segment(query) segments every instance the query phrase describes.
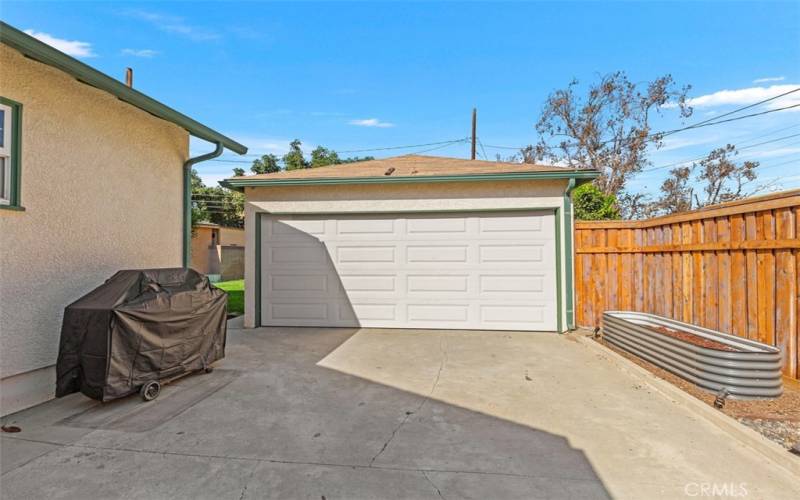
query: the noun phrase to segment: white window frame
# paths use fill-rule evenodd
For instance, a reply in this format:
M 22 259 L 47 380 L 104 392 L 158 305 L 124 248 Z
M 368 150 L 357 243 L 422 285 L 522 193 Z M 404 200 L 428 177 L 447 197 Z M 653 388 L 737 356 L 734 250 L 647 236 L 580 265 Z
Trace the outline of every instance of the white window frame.
M 0 156 L 5 160 L 0 168 L 4 168 L 3 177 L 4 181 L 3 190 L 5 192 L 0 192 L 0 204 L 5 205 L 10 205 L 11 201 L 12 183 L 15 181 L 12 179 L 14 158 L 12 157 L 13 147 L 12 141 L 14 137 L 12 133 L 13 129 L 14 109 L 10 106 L 4 104 L 0 104 L 0 109 L 4 110 L 3 136 L 2 147 L 0 147 Z

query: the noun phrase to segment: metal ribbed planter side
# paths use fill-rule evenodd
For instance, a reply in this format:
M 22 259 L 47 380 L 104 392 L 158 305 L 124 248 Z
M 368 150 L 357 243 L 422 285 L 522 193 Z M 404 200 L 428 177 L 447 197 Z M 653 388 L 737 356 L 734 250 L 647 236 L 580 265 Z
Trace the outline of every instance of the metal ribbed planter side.
M 765 344 L 651 314 L 625 311 L 606 311 L 603 316 L 603 337 L 609 344 L 631 353 L 695 384 L 704 389 L 715 392 L 725 388 L 733 399 L 742 399 L 776 398 L 782 394 L 781 354 L 779 349 Z M 652 330 L 653 327 L 664 327 L 685 332 L 730 346 L 735 351 L 726 351 L 699 346 Z

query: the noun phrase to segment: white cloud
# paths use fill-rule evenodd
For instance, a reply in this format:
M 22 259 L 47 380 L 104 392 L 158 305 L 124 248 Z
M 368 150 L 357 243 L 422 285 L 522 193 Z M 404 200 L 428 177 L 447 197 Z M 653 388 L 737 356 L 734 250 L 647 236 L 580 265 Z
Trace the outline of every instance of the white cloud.
M 759 78 L 754 80 L 753 83 L 758 84 L 762 83 L 777 82 L 785 80 L 785 76 L 781 76 L 777 77 L 767 77 Z
M 92 50 L 91 43 L 75 40 L 68 40 L 55 37 L 47 33 L 40 32 L 30 29 L 28 29 L 23 32 L 71 56 L 88 58 L 97 56 Z
M 162 14 L 148 11 L 134 9 L 124 11 L 122 14 L 129 17 L 146 21 L 161 30 L 170 33 L 181 35 L 195 41 L 206 41 L 221 38 L 218 33 L 202 27 L 187 24 L 183 17 Z
M 126 48 L 121 50 L 121 54 L 130 56 L 146 58 L 151 58 L 159 54 L 159 52 L 155 50 L 149 49 L 136 49 Z
M 751 104 L 800 88 L 800 84 L 783 84 L 764 87 L 759 86 L 732 90 L 722 90 L 712 93 L 692 98 L 687 100 L 687 104 L 696 108 L 701 108 L 734 105 L 742 106 Z M 773 109 L 788 106 L 796 104 L 800 104 L 800 91 L 780 98 L 767 103 L 767 109 Z M 675 103 L 670 103 L 669 107 L 674 107 Z
M 387 128 L 394 127 L 394 124 L 389 122 L 384 122 L 376 118 L 371 118 L 367 119 L 360 119 L 352 120 L 348 123 L 351 125 L 366 127 Z

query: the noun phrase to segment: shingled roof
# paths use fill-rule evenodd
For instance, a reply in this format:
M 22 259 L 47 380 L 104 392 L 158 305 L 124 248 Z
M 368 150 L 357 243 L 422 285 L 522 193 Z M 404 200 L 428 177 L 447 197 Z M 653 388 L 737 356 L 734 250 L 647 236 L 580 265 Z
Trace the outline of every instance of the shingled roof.
M 498 162 L 418 155 L 401 156 L 314 168 L 293 170 L 230 178 L 221 184 L 235 189 L 247 186 L 282 184 L 375 182 L 421 182 L 462 177 L 505 176 L 514 177 L 516 173 L 524 178 L 532 177 L 553 178 L 593 178 L 598 175 L 598 171 L 585 169 L 578 170 L 562 167 L 523 163 Z

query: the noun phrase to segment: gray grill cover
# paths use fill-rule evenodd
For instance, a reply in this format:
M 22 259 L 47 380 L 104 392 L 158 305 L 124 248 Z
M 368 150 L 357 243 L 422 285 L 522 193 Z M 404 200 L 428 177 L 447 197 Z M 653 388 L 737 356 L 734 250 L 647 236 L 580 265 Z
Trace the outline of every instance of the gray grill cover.
M 211 284 L 206 277 L 191 269 L 168 268 L 160 269 L 119 271 L 103 284 L 66 308 L 62 325 L 57 370 L 56 397 L 79 391 L 91 398 L 106 401 L 125 396 L 137 391 L 146 381 L 167 379 L 204 368 L 225 355 L 227 295 Z

